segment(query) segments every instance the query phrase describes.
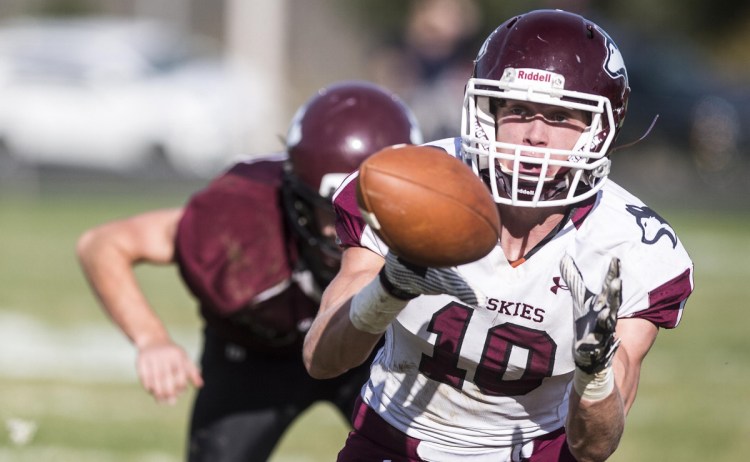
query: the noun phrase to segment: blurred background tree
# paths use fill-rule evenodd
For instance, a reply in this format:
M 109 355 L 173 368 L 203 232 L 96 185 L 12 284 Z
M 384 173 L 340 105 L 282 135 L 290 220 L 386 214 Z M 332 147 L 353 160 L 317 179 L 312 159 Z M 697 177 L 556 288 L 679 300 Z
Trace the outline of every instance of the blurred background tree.
M 560 8 L 588 16 L 609 32 L 623 51 L 633 91 L 621 142 L 633 141 L 645 133 L 657 113 L 660 117 L 645 146 L 691 160 L 701 179 L 689 176 L 669 182 L 677 189 L 701 180 L 712 189 L 724 189 L 730 183 L 736 192 L 746 190 L 750 181 L 735 178 L 750 157 L 750 107 L 750 5 L 746 0 L 662 0 L 657 8 L 651 0 L 502 0 L 213 0 L 1 0 L 0 21 L 19 16 L 76 16 L 84 14 L 158 19 L 193 37 L 205 37 L 230 66 L 239 67 L 245 72 L 238 80 L 248 94 L 260 94 L 252 109 L 232 118 L 240 133 L 233 137 L 232 155 L 279 149 L 293 111 L 319 88 L 339 79 L 370 79 L 387 86 L 406 99 L 422 122 L 427 139 L 456 135 L 465 80 L 471 71 L 471 63 L 485 36 L 508 17 L 536 8 Z M 658 176 L 647 183 L 664 184 Z
M 698 47 L 715 58 L 728 73 L 741 74 L 742 79 L 750 77 L 750 47 L 746 46 L 750 32 L 750 2 L 743 0 L 718 0 L 710 2 L 702 0 L 662 0 L 657 6 L 652 0 L 606 1 L 574 0 L 510 0 L 501 2 L 494 0 L 475 0 L 481 14 L 481 24 L 477 32 L 474 48 L 478 48 L 478 42 L 505 19 L 512 15 L 536 8 L 560 8 L 601 19 L 602 24 L 615 24 L 636 34 L 643 33 L 657 37 L 677 37 L 687 41 L 690 46 Z M 342 11 L 348 11 L 372 34 L 387 42 L 405 29 L 408 13 L 414 2 L 398 0 L 362 0 L 354 2 L 335 0 Z

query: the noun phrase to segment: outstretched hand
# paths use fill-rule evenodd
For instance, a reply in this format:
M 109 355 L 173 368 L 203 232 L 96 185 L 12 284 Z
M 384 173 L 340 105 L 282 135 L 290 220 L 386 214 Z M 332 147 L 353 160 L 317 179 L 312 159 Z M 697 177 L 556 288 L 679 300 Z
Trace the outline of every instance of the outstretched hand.
M 454 296 L 464 303 L 473 306 L 480 306 L 485 303 L 486 297 L 459 274 L 455 268 L 434 268 L 424 267 L 412 264 L 389 252 L 386 256 L 385 265 L 380 274 L 381 282 L 387 291 L 397 298 L 406 299 L 414 298 L 420 295 L 434 295 L 445 294 Z
M 175 404 L 177 399 L 186 389 L 189 383 L 196 387 L 202 387 L 203 380 L 197 367 L 182 348 L 170 341 L 146 346 L 138 350 L 137 365 L 137 373 L 144 388 L 160 403 Z
M 618 311 L 622 301 L 620 271 L 620 259 L 612 257 L 600 294 L 594 294 L 586 288 L 581 273 L 573 259 L 567 253 L 561 261 L 560 266 L 561 274 L 570 290 L 573 300 L 576 339 L 574 347 L 574 359 L 576 366 L 584 372 L 591 374 L 601 371 L 609 366 L 619 345 L 619 340 L 615 335 Z

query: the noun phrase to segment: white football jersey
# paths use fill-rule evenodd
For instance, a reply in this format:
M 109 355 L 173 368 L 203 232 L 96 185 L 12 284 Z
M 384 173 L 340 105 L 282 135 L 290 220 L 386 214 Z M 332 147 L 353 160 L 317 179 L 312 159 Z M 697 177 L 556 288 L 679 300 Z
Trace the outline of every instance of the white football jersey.
M 512 447 L 564 426 L 574 365 L 572 354 L 574 336 L 571 294 L 560 275 L 559 264 L 565 252 L 574 258 L 590 291 L 599 293 L 612 256 L 621 259 L 622 299 L 619 318 L 642 317 L 661 327 L 672 328 L 678 325 L 684 304 L 692 289 L 692 262 L 670 225 L 635 197 L 611 181 L 591 200 L 574 210 L 557 233 L 520 265 L 512 267 L 499 245 L 482 260 L 457 267 L 457 271 L 489 298 L 485 306 L 470 307 L 449 296 L 420 296 L 411 301 L 386 331 L 385 344 L 372 365 L 370 379 L 363 389 L 363 400 L 391 425 L 410 436 L 425 442 L 419 448 L 447 461 L 453 456 L 483 453 L 493 447 Z M 338 215 L 337 230 L 343 246 L 364 246 L 384 256 L 388 248 L 360 218 L 354 197 L 353 176 L 339 190 L 334 200 Z M 454 138 L 431 144 L 456 155 Z

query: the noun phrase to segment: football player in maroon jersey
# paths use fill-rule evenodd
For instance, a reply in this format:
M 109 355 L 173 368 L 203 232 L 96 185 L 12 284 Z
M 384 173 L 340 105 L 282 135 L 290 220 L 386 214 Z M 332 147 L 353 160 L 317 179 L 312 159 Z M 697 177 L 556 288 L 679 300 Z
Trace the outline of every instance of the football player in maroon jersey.
M 335 240 L 331 195 L 344 177 L 372 153 L 392 144 L 421 142 L 420 130 L 410 111 L 395 94 L 363 81 L 345 81 L 323 88 L 298 110 L 289 127 L 285 151 L 241 160 L 194 195 L 182 208 L 153 211 L 100 225 L 85 232 L 78 241 L 77 252 L 84 273 L 104 310 L 137 348 L 137 374 L 144 388 L 159 402 L 172 403 L 191 385 L 199 388 L 193 408 L 188 446 L 189 461 L 265 461 L 286 429 L 308 406 L 323 399 L 335 404 L 348 419 L 367 373 L 366 364 L 332 380 L 314 380 L 307 374 L 301 358 L 301 344 L 317 310 L 321 292 L 337 272 L 341 254 Z M 204 322 L 204 341 L 200 367 L 176 344 L 140 289 L 132 269 L 141 262 L 156 264 L 176 264 L 186 285 L 198 301 Z

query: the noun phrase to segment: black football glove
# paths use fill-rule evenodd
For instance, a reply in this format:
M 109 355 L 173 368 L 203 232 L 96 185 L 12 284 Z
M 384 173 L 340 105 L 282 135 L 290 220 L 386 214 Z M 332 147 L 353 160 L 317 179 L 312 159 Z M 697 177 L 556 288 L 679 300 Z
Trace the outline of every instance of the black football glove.
M 594 374 L 610 366 L 615 353 L 619 345 L 619 340 L 615 335 L 618 311 L 622 301 L 620 271 L 620 260 L 616 257 L 611 260 L 603 285 L 601 292 L 597 295 L 588 290 L 585 285 L 579 269 L 571 257 L 566 254 L 561 261 L 560 266 L 561 274 L 572 294 L 573 302 L 576 340 L 574 346 L 574 360 L 577 367 L 588 374 Z

